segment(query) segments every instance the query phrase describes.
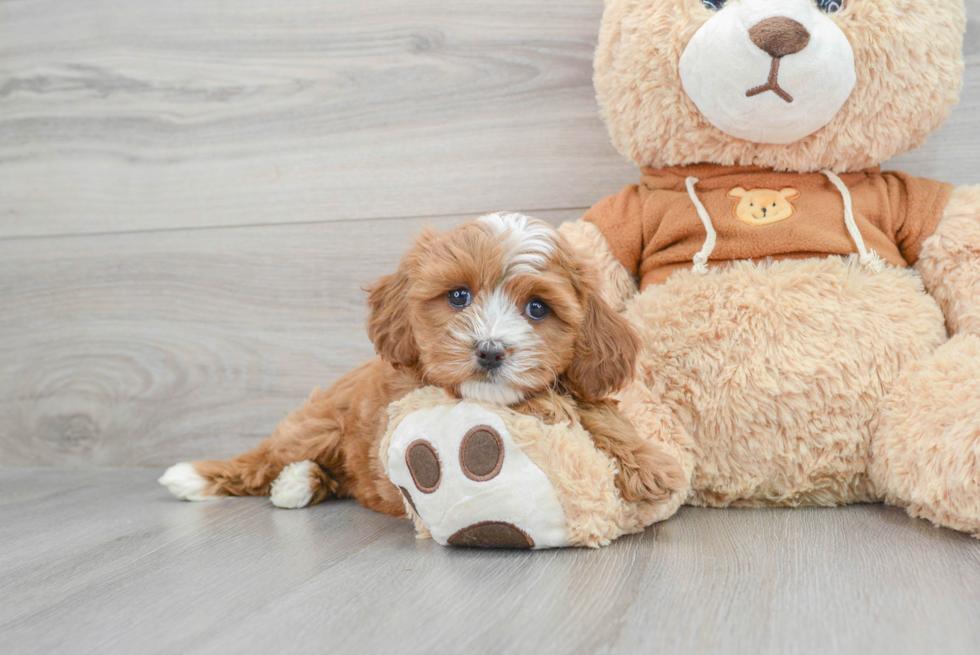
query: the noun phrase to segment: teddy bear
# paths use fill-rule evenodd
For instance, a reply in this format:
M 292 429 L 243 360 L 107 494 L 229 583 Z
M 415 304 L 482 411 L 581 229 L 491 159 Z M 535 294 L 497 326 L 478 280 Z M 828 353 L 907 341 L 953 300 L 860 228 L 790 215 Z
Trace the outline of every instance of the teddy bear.
M 961 187 L 880 168 L 882 162 L 920 145 L 948 116 L 962 85 L 965 8 L 959 0 L 606 0 L 593 70 L 598 100 L 614 146 L 641 168 L 640 182 L 596 203 L 581 219 L 562 225 L 560 231 L 603 272 L 605 299 L 627 317 L 643 341 L 634 381 L 615 398 L 639 432 L 677 459 L 687 483 L 654 509 L 623 505 L 610 481 L 614 464 L 592 452 L 581 426 L 521 422 L 506 409 L 472 405 L 422 391 L 392 409 L 385 454 L 395 484 L 412 484 L 406 447 L 417 433 L 428 432 L 461 477 L 457 453 L 472 426 L 489 425 L 502 435 L 502 468 L 515 467 L 498 493 L 474 485 L 445 485 L 446 496 L 406 506 L 422 533 L 446 544 L 523 546 L 599 545 L 672 515 L 683 504 L 717 507 L 822 505 L 883 501 L 945 527 L 980 536 L 980 186 Z

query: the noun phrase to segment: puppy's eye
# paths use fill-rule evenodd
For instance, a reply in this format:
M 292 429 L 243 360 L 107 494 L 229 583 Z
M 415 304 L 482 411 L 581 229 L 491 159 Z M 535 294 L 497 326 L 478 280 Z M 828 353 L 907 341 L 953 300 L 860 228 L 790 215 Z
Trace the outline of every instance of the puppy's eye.
M 702 4 L 707 8 L 713 11 L 720 10 L 725 4 L 727 0 L 702 0 Z
M 463 287 L 450 291 L 447 295 L 447 299 L 449 303 L 453 308 L 460 309 L 464 308 L 470 305 L 472 299 L 470 291 L 467 288 Z
M 843 0 L 816 0 L 817 8 L 826 13 L 836 13 L 843 8 Z
M 547 317 L 550 312 L 550 307 L 539 298 L 532 298 L 528 303 L 525 309 L 525 313 L 531 320 L 538 321 L 542 320 Z

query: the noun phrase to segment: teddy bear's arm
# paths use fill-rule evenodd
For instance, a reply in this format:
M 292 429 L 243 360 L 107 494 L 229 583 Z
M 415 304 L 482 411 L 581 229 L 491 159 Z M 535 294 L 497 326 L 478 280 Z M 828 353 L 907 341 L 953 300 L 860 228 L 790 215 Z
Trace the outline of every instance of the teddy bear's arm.
M 638 283 L 633 274 L 627 270 L 615 255 L 598 227 L 593 223 L 581 219 L 563 224 L 558 229 L 576 250 L 599 271 L 599 277 L 603 285 L 601 290 L 603 298 L 616 312 L 624 310 L 627 301 L 638 292 Z
M 959 187 L 954 190 L 935 233 L 924 241 L 921 253 L 915 266 L 921 275 L 926 288 L 937 300 L 946 318 L 948 328 L 951 334 L 964 333 L 980 334 L 980 185 Z

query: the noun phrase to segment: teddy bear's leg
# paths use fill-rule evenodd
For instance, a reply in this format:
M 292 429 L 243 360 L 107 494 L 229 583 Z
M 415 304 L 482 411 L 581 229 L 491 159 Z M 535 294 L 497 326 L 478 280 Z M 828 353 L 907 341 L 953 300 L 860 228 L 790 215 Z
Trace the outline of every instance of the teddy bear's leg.
M 963 334 L 953 337 L 930 356 L 912 365 L 902 373 L 884 402 L 872 441 L 870 473 L 873 484 L 886 502 L 907 508 L 910 515 L 928 519 L 934 523 L 980 536 L 980 336 Z
M 947 326 L 951 334 L 966 333 L 980 335 L 980 185 L 955 189 L 948 203 L 942 220 L 933 235 L 924 242 L 916 267 L 920 273 L 927 289 L 938 301 L 947 321 Z

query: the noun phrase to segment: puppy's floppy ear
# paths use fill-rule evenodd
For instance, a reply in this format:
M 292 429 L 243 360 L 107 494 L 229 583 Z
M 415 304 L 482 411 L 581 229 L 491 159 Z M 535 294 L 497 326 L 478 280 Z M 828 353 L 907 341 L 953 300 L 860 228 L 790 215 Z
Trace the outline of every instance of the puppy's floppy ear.
M 639 339 L 625 318 L 616 313 L 601 297 L 594 282 L 588 282 L 585 287 L 583 301 L 585 312 L 575 347 L 574 358 L 564 376 L 565 386 L 571 394 L 581 400 L 588 401 L 598 400 L 620 389 L 632 380 L 639 347 Z
M 404 255 L 396 272 L 383 277 L 368 287 L 370 315 L 368 321 L 368 335 L 382 359 L 396 368 L 409 367 L 418 363 L 419 354 L 409 316 L 409 295 L 413 271 L 426 243 L 436 234 L 432 228 L 427 228 L 417 237 L 415 245 Z

